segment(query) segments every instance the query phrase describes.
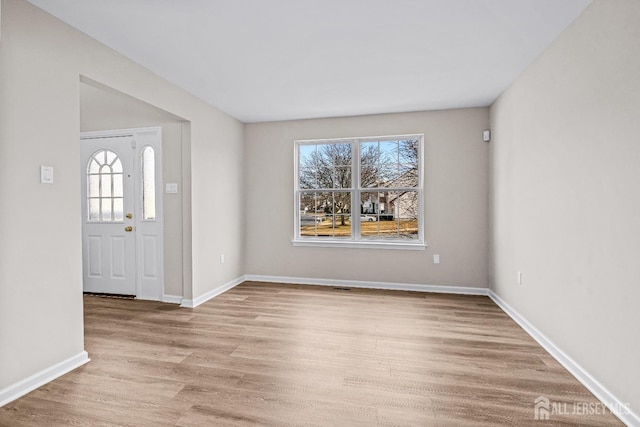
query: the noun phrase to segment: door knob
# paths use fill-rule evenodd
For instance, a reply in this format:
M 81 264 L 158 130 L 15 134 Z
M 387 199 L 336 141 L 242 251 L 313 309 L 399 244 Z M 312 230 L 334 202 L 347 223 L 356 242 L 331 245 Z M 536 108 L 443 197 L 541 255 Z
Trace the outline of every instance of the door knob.
M 133 227 L 131 226 L 127 226 L 126 228 L 125 226 L 125 231 L 128 232 L 129 232 L 133 231 Z
M 132 213 L 128 213 L 125 215 L 127 219 L 131 219 L 133 218 L 133 214 Z

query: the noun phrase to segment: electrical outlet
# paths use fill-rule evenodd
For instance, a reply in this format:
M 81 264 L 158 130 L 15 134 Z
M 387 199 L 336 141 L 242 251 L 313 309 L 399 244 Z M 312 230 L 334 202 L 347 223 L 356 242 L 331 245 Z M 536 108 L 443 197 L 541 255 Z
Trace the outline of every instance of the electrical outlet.
M 220 264 L 224 264 L 225 262 L 225 256 L 224 254 L 220 254 Z
M 439 264 L 440 262 L 440 255 L 438 254 L 434 254 L 433 256 L 433 260 L 434 264 Z
M 518 272 L 517 275 L 517 277 L 518 285 L 522 285 L 523 284 L 522 277 L 522 272 Z

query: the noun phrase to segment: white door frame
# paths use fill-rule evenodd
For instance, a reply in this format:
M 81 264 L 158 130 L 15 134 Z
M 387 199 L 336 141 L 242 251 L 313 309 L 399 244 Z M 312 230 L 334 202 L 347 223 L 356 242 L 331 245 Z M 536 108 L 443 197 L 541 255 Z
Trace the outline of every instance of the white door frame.
M 80 144 L 82 140 L 93 139 L 132 136 L 135 149 L 134 161 L 138 168 L 134 167 L 134 192 L 141 197 L 134 197 L 134 215 L 136 235 L 135 266 L 136 298 L 140 299 L 161 301 L 164 293 L 164 243 L 163 208 L 163 181 L 162 134 L 162 127 L 151 127 L 84 132 L 80 132 Z M 142 183 L 140 177 L 142 148 L 148 146 L 153 147 L 155 155 L 155 177 L 156 217 L 158 241 L 158 245 L 155 249 L 158 269 L 152 278 L 144 274 L 145 264 L 143 249 L 145 244 L 143 235 L 144 223 L 141 213 L 142 209 L 140 205 L 142 190 Z M 84 193 L 80 197 L 85 198 Z

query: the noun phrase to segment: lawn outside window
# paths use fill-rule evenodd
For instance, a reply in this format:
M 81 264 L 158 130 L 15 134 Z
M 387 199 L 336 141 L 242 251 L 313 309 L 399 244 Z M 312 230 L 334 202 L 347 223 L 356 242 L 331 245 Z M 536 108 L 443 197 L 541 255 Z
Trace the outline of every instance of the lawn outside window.
M 423 224 L 423 134 L 374 137 L 295 141 L 294 214 L 295 219 L 293 245 L 300 246 L 355 247 L 423 250 L 425 246 Z

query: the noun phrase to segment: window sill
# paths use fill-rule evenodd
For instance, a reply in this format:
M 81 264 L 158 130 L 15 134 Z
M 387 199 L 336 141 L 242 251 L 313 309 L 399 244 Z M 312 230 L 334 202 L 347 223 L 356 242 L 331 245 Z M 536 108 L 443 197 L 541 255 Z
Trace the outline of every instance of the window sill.
M 323 240 L 306 240 L 292 240 L 292 245 L 300 247 L 315 247 L 338 248 L 371 249 L 398 250 L 415 250 L 420 251 L 426 249 L 427 245 L 421 242 L 411 243 L 398 242 L 362 241 L 357 242 L 351 241 Z

